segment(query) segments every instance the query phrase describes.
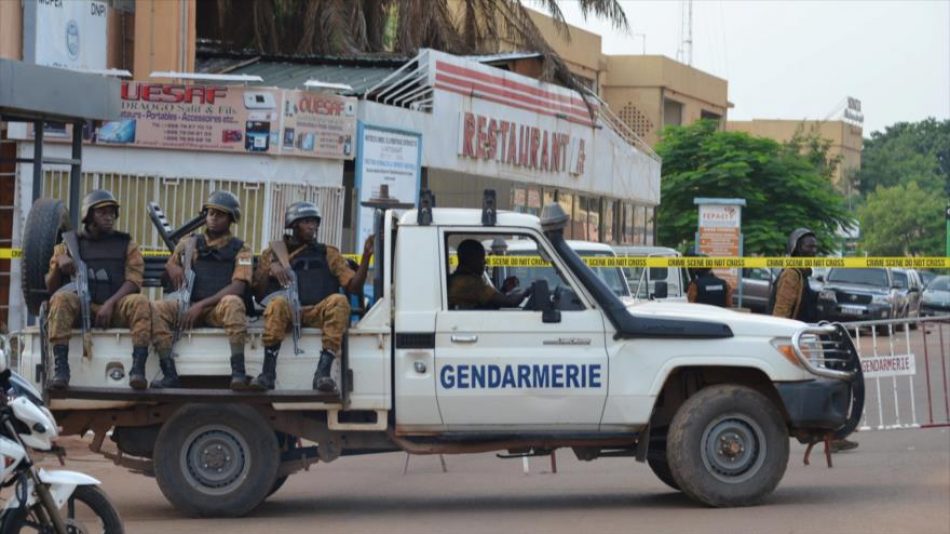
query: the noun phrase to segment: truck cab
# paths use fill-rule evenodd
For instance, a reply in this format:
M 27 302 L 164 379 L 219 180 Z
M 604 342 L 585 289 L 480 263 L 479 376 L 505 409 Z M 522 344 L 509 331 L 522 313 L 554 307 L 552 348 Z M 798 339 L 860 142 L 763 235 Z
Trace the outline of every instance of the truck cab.
M 47 393 L 66 434 L 94 431 L 93 448 L 134 469 L 154 475 L 167 498 L 179 509 L 195 515 L 242 515 L 254 509 L 291 474 L 310 464 L 349 455 L 401 450 L 415 455 L 505 451 L 512 455 L 542 455 L 567 447 L 585 461 L 604 456 L 632 456 L 647 462 L 661 481 L 709 506 L 758 504 L 774 490 L 787 466 L 790 436 L 809 443 L 854 430 L 863 408 L 863 381 L 856 351 L 846 330 L 839 326 L 809 326 L 796 321 L 744 314 L 707 306 L 653 302 L 630 307 L 579 257 L 562 235 L 569 218 L 553 203 L 539 217 L 514 213 L 444 208 L 376 211 L 375 302 L 347 334 L 340 373 L 343 386 L 338 396 L 308 389 L 318 355 L 319 330 L 305 328 L 300 342 L 306 354 L 278 358 L 277 390 L 265 393 L 238 393 L 221 389 L 229 365 L 221 355 L 223 332 L 201 328 L 185 335 L 179 348 L 178 367 L 187 389 L 135 391 L 122 386 L 130 364 L 128 331 L 94 331 L 93 357 L 82 360 L 78 336 L 73 336 L 73 381 L 67 391 Z M 459 309 L 451 304 L 447 288 L 459 262 L 454 253 L 465 239 L 487 244 L 499 240 L 528 243 L 544 261 L 518 282 L 527 294 L 516 306 L 492 309 Z M 21 369 L 42 387 L 49 360 L 40 328 L 23 331 Z M 249 372 L 256 372 L 262 359 L 259 326 L 252 326 L 246 351 Z M 148 374 L 157 373 L 156 358 L 150 358 Z M 118 451 L 103 445 L 107 433 Z

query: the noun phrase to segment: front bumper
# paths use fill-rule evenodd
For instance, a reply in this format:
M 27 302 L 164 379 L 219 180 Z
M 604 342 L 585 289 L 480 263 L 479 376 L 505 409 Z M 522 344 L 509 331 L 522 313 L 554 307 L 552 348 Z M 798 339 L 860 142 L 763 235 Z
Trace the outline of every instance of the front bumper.
M 929 303 L 921 303 L 920 314 L 922 316 L 927 316 L 950 315 L 950 303 L 943 304 L 941 303 Z
M 847 421 L 850 414 L 852 391 L 851 382 L 833 379 L 820 378 L 806 382 L 778 383 L 776 387 L 789 417 L 789 426 L 793 431 L 814 430 L 832 431 L 841 428 Z

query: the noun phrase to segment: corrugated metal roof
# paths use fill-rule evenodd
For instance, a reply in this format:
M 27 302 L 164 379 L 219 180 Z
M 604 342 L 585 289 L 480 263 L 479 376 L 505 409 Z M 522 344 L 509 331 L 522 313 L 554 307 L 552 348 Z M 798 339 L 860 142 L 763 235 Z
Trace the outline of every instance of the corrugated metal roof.
M 320 65 L 269 61 L 262 60 L 227 71 L 231 74 L 245 74 L 262 76 L 264 85 L 293 89 L 302 89 L 307 80 L 315 79 L 325 82 L 350 85 L 353 89 L 352 94 L 361 94 L 396 70 L 399 66 L 365 66 L 325 64 Z

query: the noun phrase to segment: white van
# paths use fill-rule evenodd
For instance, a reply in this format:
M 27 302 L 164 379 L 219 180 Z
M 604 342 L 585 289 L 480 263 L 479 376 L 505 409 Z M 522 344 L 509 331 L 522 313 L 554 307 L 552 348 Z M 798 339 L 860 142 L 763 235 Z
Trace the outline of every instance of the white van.
M 654 299 L 656 300 L 675 302 L 687 302 L 686 292 L 689 279 L 685 269 L 679 268 L 653 267 L 646 269 L 638 267 L 624 267 L 623 270 L 629 285 L 630 292 L 634 299 L 640 301 L 649 300 L 651 295 L 655 294 L 655 285 L 657 281 L 667 282 L 667 297 Z M 613 249 L 618 257 L 681 257 L 680 253 L 672 248 L 656 246 L 614 246 Z

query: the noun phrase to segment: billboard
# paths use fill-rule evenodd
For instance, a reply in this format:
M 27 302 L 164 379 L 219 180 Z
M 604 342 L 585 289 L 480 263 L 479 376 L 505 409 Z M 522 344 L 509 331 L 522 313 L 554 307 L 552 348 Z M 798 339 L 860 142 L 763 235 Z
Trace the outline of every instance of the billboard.
M 26 62 L 55 67 L 91 70 L 106 70 L 107 46 L 107 2 L 98 0 L 23 0 L 23 54 Z
M 105 123 L 97 130 L 94 143 L 106 145 L 127 145 L 136 147 L 282 155 L 331 159 L 353 159 L 356 122 L 356 99 L 332 94 L 264 87 L 175 84 L 123 81 L 121 93 L 121 120 Z
M 417 204 L 420 185 L 422 160 L 422 136 L 417 133 L 360 124 L 358 139 L 359 143 L 359 156 L 356 163 L 356 186 L 359 191 L 359 201 L 364 202 L 379 197 L 384 185 L 388 188 L 388 197 L 403 203 Z M 360 206 L 358 222 L 356 250 L 360 250 L 367 237 L 373 232 L 373 208 Z

